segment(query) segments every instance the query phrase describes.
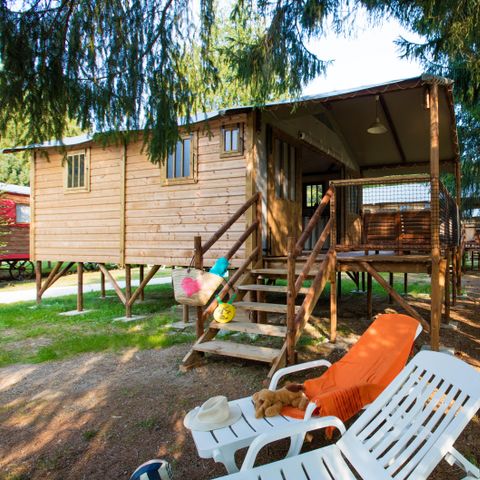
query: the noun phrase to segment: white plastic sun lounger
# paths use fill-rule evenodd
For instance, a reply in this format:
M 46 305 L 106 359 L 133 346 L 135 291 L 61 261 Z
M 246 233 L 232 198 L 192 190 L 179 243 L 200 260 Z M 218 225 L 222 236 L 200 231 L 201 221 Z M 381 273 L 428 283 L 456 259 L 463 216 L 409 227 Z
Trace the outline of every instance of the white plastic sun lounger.
M 480 470 L 459 453 L 453 446 L 457 438 L 480 407 L 480 373 L 465 363 L 447 354 L 426 351 L 418 353 L 405 368 L 347 431 L 341 421 L 335 417 L 315 418 L 259 436 L 251 443 L 240 472 L 222 477 L 221 480 L 340 480 L 360 478 L 368 480 L 403 479 L 415 480 L 426 479 L 439 462 L 443 459 L 462 468 L 466 475 L 463 479 L 480 479 Z M 259 467 L 253 468 L 256 457 L 262 447 L 274 441 L 328 426 L 336 426 L 343 435 L 336 444 Z
M 297 419 L 280 415 L 273 417 L 256 419 L 253 401 L 251 396 L 231 401 L 230 405 L 236 404 L 242 409 L 242 417 L 236 423 L 228 427 L 205 432 L 191 431 L 199 456 L 206 459 L 212 458 L 217 462 L 223 463 L 228 473 L 233 473 L 239 471 L 235 461 L 235 452 L 239 449 L 250 446 L 253 440 L 261 434 L 271 432 L 283 427 L 289 428 L 294 425 L 310 419 L 317 406 L 312 401 L 307 407 L 304 419 Z M 332 364 L 326 360 L 322 359 L 303 363 L 283 368 L 277 371 L 272 378 L 269 386 L 269 390 L 276 390 L 279 380 L 288 374 L 296 372 L 323 367 L 329 368 Z M 295 436 L 292 430 L 290 448 L 286 456 L 288 457 L 296 455 L 300 452 L 304 439 L 304 433 Z M 415 336 L 416 339 L 423 329 L 419 323 Z

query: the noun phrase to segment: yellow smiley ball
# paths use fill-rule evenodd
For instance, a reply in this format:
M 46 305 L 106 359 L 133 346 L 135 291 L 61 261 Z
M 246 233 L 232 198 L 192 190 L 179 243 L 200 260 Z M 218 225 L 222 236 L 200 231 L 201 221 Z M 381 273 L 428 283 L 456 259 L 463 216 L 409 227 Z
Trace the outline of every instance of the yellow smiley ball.
M 220 323 L 227 323 L 233 320 L 235 316 L 236 310 L 235 306 L 227 303 L 220 303 L 216 308 L 213 315 L 215 320 Z

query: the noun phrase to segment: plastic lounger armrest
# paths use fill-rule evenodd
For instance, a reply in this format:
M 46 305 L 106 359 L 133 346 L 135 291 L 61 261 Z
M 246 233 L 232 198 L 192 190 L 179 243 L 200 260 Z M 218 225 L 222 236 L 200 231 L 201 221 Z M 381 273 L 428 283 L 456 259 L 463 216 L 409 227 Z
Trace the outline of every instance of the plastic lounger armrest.
M 279 380 L 284 376 L 288 374 L 309 369 L 313 368 L 324 367 L 329 368 L 332 364 L 326 360 L 322 359 L 320 360 L 316 360 L 286 367 L 279 370 L 274 374 L 271 380 L 269 387 L 270 390 L 276 390 Z
M 256 458 L 260 450 L 266 445 L 272 442 L 285 438 L 291 437 L 311 431 L 323 428 L 334 427 L 338 429 L 342 435 L 345 433 L 346 429 L 342 421 L 338 418 L 334 416 L 328 416 L 324 417 L 318 417 L 294 424 L 275 429 L 275 431 L 262 434 L 253 440 L 249 448 L 241 468 L 241 472 L 253 468 Z

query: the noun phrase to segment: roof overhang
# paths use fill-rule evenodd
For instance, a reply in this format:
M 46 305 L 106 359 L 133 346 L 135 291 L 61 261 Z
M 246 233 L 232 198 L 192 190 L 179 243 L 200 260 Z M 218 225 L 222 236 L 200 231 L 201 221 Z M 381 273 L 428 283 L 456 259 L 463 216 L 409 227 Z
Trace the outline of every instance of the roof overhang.
M 387 174 L 429 172 L 430 136 L 429 87 L 434 83 L 438 85 L 439 94 L 440 162 L 442 171 L 452 171 L 455 163 L 459 161 L 459 146 L 456 127 L 453 94 L 453 82 L 446 78 L 429 75 L 423 75 L 418 77 L 395 81 L 353 89 L 303 97 L 293 100 L 268 103 L 261 108 L 286 117 L 307 114 L 312 115 L 326 111 L 334 121 L 336 129 L 354 156 L 356 162 L 365 176 L 382 176 Z M 42 149 L 61 148 L 85 145 L 95 140 L 93 135 L 82 135 L 61 140 L 26 146 L 3 149 L 3 153 Z M 200 123 L 239 113 L 244 113 L 254 110 L 255 106 L 228 108 L 209 113 L 202 113 L 190 119 L 190 124 Z M 379 135 L 368 134 L 367 129 L 376 117 L 376 96 L 379 97 L 379 114 L 381 122 L 389 128 L 386 133 Z M 181 126 L 185 121 L 179 121 Z

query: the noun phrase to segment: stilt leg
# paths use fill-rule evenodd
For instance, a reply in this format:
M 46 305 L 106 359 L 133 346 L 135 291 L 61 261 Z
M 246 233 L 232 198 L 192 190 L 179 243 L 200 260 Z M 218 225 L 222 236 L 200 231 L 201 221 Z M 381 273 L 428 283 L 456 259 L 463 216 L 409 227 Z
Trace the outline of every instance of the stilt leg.
M 105 281 L 105 275 L 101 270 L 100 273 L 100 282 L 101 294 L 101 298 L 104 299 L 106 298 Z
M 125 283 L 126 281 L 125 288 L 126 308 L 126 317 L 129 318 L 132 316 L 131 306 L 129 303 L 131 296 L 131 265 L 125 265 Z
M 408 295 L 408 273 L 404 273 L 404 295 Z
M 41 290 L 42 284 L 41 286 L 42 280 L 42 262 L 40 261 L 36 261 L 35 264 L 35 268 L 36 288 L 36 303 L 39 304 L 41 303 Z
M 336 340 L 337 326 L 337 296 L 336 279 L 336 275 L 334 271 L 331 276 L 330 295 L 330 342 L 334 344 Z
M 83 311 L 84 307 L 83 306 L 83 271 L 84 269 L 83 262 L 78 262 L 77 265 L 78 288 L 77 293 L 77 311 L 79 312 Z
M 144 279 L 144 265 L 140 265 L 139 268 L 139 284 L 140 286 Z M 144 301 L 144 290 L 142 287 L 140 295 L 140 301 Z
M 372 319 L 373 314 L 372 303 L 372 277 L 369 273 L 367 276 L 367 317 L 370 322 Z

